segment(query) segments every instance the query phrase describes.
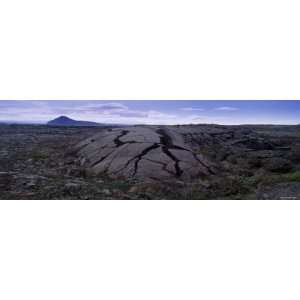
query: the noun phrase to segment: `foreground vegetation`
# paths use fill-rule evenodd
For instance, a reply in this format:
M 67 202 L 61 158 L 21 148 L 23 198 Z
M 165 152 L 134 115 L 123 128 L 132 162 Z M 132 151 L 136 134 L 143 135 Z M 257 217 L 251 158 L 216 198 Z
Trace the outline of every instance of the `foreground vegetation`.
M 82 140 L 98 132 L 103 129 L 92 127 L 85 128 L 75 127 L 64 127 L 8 125 L 0 125 L 0 199 L 274 199 L 300 199 L 300 130 L 296 127 L 285 131 L 264 127 L 260 134 L 263 141 L 268 140 L 277 145 L 274 151 L 261 149 L 252 152 L 230 151 L 223 146 L 211 146 L 209 139 L 205 145 L 199 145 L 201 152 L 218 162 L 219 173 L 189 182 L 179 180 L 155 182 L 151 180 L 125 179 L 112 180 L 104 176 L 94 176 L 76 162 L 76 153 L 72 152 L 73 146 Z

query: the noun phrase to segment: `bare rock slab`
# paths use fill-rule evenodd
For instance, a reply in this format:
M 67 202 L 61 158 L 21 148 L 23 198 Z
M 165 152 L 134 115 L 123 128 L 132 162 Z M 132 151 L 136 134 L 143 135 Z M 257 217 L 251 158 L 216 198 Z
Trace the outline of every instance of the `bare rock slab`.
M 103 131 L 96 135 L 79 143 L 76 147 L 77 154 L 82 165 L 91 172 L 97 175 L 104 174 L 111 178 L 124 178 L 151 179 L 160 180 L 174 178 L 179 178 L 183 180 L 190 180 L 196 177 L 200 178 L 214 173 L 214 166 L 209 160 L 199 154 L 194 152 L 188 143 L 186 143 L 182 133 L 174 127 L 168 126 L 134 126 L 136 127 L 117 128 Z

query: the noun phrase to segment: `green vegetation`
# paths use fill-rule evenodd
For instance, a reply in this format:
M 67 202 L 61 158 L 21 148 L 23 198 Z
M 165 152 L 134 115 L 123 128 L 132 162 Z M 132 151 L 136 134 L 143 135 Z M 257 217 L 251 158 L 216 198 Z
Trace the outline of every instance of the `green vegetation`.
M 291 182 L 300 181 L 300 171 L 294 171 L 296 172 L 291 172 L 283 175 L 281 176 L 283 180 L 284 181 Z

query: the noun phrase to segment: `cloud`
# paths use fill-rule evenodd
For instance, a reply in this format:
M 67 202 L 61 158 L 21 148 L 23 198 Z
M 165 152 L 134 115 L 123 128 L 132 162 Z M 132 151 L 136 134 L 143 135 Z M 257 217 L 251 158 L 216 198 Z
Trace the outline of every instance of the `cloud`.
M 144 111 L 136 110 L 129 109 L 128 107 L 122 104 L 118 103 L 107 103 L 105 104 L 89 104 L 85 105 L 75 108 L 70 109 L 70 113 L 75 113 L 79 112 L 81 114 L 92 114 L 99 118 L 100 117 L 114 117 L 117 119 L 121 117 L 132 118 L 138 118 L 147 117 L 148 113 Z
M 110 123 L 133 124 L 168 124 L 170 123 L 175 124 L 178 120 L 178 116 L 153 110 L 149 110 L 131 109 L 125 105 L 118 103 L 113 102 L 109 103 L 92 103 L 90 102 L 86 104 L 79 103 L 77 106 L 75 102 L 71 108 L 70 106 L 64 107 L 60 107 L 55 109 L 57 113 L 65 115 L 75 119 L 93 121 L 101 123 Z
M 200 108 L 184 107 L 186 108 L 182 108 L 181 110 L 190 112 L 193 111 L 204 111 L 204 109 Z
M 117 110 L 115 109 L 121 110 L 119 109 L 124 110 L 128 109 L 128 107 L 122 104 L 118 103 L 110 103 L 106 104 L 102 104 L 96 105 L 93 106 L 99 108 L 97 109 L 108 110 Z
M 62 102 L 61 105 L 55 105 L 42 101 L 25 101 L 5 103 L 0 101 L 0 120 L 30 122 L 39 122 L 44 123 L 61 115 L 66 115 L 71 118 L 79 120 L 95 121 L 101 123 L 141 124 L 178 124 L 191 123 L 196 122 L 192 119 L 196 116 L 191 113 L 195 111 L 193 110 L 185 110 L 190 113 L 183 116 L 174 113 L 164 112 L 157 110 L 150 110 L 130 109 L 125 105 L 113 102 L 109 103 L 86 103 L 88 104 L 74 102 L 70 105 Z
M 123 110 L 125 111 L 120 111 L 119 110 L 118 115 L 123 117 L 134 118 L 138 117 L 139 119 L 139 117 L 144 118 L 148 116 L 148 113 L 146 112 L 134 110 Z
M 78 107 L 76 107 L 72 110 L 83 111 L 96 111 L 100 112 L 105 111 L 119 111 L 128 110 L 128 107 L 122 104 L 118 103 L 106 103 L 104 104 L 92 104 L 82 105 Z
M 4 102 L 0 101 L 0 120 L 4 121 L 33 122 L 33 123 L 40 122 L 44 122 L 56 116 L 57 112 L 50 108 L 46 102 L 38 101 L 10 101 L 11 103 Z
M 271 123 L 294 124 L 299 123 L 299 120 L 284 118 L 272 120 L 271 116 L 258 118 L 258 116 L 249 114 L 245 116 L 238 113 L 234 113 L 235 117 L 233 119 L 230 111 L 237 111 L 238 108 L 230 106 L 216 106 L 210 109 L 203 110 L 202 108 L 190 107 L 179 108 L 176 112 L 173 110 L 169 111 L 157 109 L 147 109 L 141 106 L 135 107 L 127 106 L 121 103 L 115 102 L 99 103 L 99 101 L 91 102 L 81 102 L 73 101 L 67 104 L 65 101 L 52 103 L 45 101 L 2 101 L 0 103 L 0 121 L 6 121 L 44 123 L 61 115 L 66 115 L 71 118 L 79 120 L 93 121 L 101 123 L 140 124 L 148 124 L 152 125 L 159 124 L 164 125 L 213 123 L 216 124 L 260 124 Z
M 235 111 L 239 110 L 239 109 L 235 107 L 225 106 L 220 106 L 222 107 L 217 107 L 216 110 L 225 111 Z

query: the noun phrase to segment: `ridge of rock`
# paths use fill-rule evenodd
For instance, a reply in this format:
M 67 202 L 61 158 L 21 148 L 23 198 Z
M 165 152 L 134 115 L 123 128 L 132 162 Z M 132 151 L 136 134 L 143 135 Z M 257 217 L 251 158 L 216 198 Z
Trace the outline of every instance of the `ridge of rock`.
M 199 153 L 195 152 L 188 143 L 185 142 L 184 137 L 178 130 L 169 126 L 137 126 L 129 128 L 117 128 L 104 131 L 80 143 L 76 147 L 77 154 L 83 165 L 93 173 L 97 175 L 104 174 L 111 178 L 131 178 L 163 180 L 164 179 L 176 178 L 182 180 L 190 180 L 196 177 L 206 176 L 214 173 L 214 168 L 213 163 Z

